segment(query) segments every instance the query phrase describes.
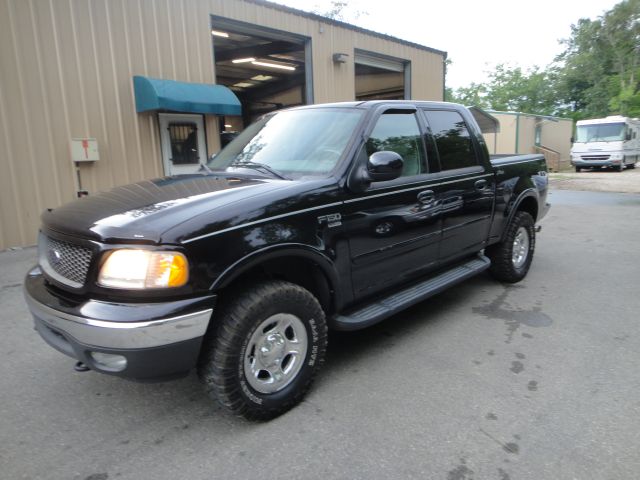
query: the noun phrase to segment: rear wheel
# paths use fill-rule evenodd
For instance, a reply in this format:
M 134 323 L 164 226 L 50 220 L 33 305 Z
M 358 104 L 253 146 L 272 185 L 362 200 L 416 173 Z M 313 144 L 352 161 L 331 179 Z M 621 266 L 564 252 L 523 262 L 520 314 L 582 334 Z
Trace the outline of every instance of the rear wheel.
M 209 394 L 234 413 L 250 419 L 267 420 L 282 414 L 300 402 L 310 386 L 315 375 L 323 363 L 327 340 L 327 328 L 324 313 L 315 297 L 307 290 L 292 283 L 281 281 L 267 281 L 245 290 L 223 307 L 217 329 L 207 339 L 203 347 L 198 372 Z
M 487 248 L 485 253 L 491 260 L 490 272 L 493 277 L 502 282 L 515 283 L 521 281 L 527 274 L 531 264 L 535 248 L 535 235 L 534 220 L 528 212 L 519 211 L 515 215 L 508 227 L 503 241 Z

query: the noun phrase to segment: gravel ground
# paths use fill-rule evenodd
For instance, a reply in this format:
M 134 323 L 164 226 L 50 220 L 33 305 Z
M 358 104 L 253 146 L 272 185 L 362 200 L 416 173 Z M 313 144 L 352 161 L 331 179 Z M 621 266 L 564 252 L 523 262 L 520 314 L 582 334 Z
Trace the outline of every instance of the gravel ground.
M 584 170 L 578 173 L 574 172 L 553 173 L 549 174 L 551 185 L 554 189 L 570 190 L 595 191 L 608 192 L 633 193 L 640 193 L 640 164 L 634 169 L 627 169 L 622 172 L 611 170 Z

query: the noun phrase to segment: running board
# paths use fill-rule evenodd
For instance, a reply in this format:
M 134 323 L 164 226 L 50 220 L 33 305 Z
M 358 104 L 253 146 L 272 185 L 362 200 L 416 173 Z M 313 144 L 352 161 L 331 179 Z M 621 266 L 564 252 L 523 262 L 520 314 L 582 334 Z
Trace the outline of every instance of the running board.
M 463 281 L 487 269 L 490 265 L 490 260 L 483 255 L 479 255 L 471 260 L 429 279 L 413 285 L 400 291 L 346 314 L 335 316 L 331 325 L 337 330 L 347 331 L 361 329 L 379 322 L 409 307 L 443 291 L 453 285 Z

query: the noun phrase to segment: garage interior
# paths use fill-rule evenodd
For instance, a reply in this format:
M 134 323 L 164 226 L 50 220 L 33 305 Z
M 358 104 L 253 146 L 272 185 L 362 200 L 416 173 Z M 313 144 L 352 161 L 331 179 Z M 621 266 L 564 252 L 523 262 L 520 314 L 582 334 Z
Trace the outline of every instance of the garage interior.
M 230 88 L 238 97 L 242 105 L 243 117 L 234 117 L 226 116 L 221 123 L 221 141 L 224 146 L 234 135 L 263 114 L 284 108 L 306 104 L 310 94 L 310 84 L 307 73 L 307 40 L 301 37 L 286 36 L 279 32 L 271 32 L 249 25 L 236 25 L 212 21 L 212 35 L 216 77 L 216 83 Z
M 359 51 L 355 53 L 355 98 L 362 101 L 371 100 L 400 100 L 410 98 L 408 87 L 409 63 L 399 60 Z

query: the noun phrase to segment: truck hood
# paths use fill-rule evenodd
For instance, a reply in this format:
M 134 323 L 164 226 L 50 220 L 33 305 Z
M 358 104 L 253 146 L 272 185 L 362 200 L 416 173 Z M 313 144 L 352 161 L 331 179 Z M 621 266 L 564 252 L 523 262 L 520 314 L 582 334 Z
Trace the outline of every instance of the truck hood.
M 281 180 L 218 175 L 193 174 L 167 177 L 135 183 L 74 201 L 59 208 L 49 209 L 42 214 L 43 227 L 65 234 L 106 242 L 131 241 L 154 243 L 160 242 L 163 232 L 191 218 L 261 195 L 285 188 L 293 182 Z

